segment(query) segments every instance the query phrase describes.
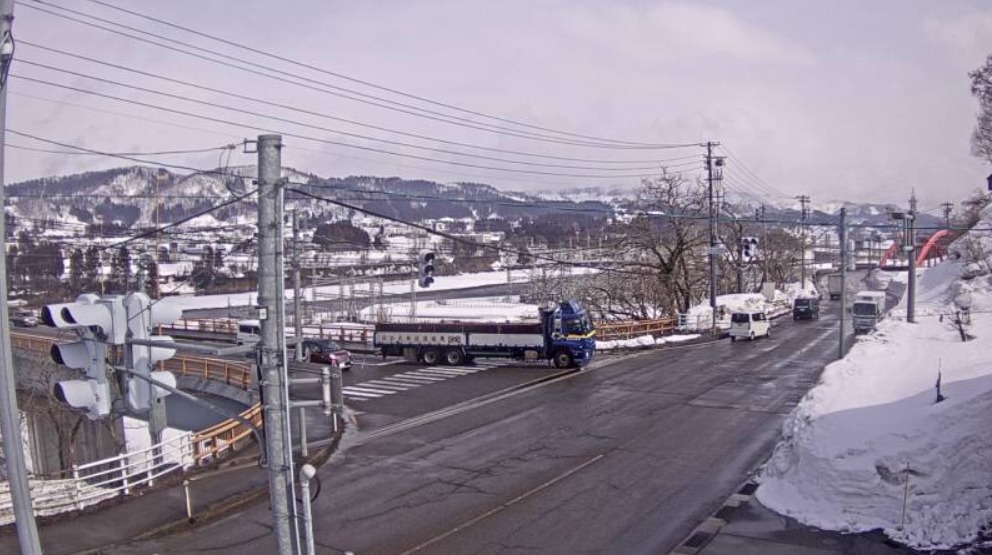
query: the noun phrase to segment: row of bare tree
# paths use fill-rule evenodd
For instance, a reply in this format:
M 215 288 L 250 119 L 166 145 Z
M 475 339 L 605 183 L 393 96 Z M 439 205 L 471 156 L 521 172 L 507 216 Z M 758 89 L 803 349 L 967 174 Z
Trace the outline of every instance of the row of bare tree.
M 569 297 L 579 298 L 589 310 L 601 317 L 640 319 L 674 317 L 709 297 L 709 232 L 710 204 L 707 184 L 676 174 L 664 174 L 643 182 L 635 207 L 630 216 L 613 222 L 604 232 L 604 271 L 579 277 L 572 276 L 564 259 L 564 266 L 538 268 L 532 277 L 531 301 L 544 302 Z M 802 242 L 798 226 L 791 228 L 757 222 L 752 207 L 722 205 L 717 220 L 717 243 L 726 249 L 717 258 L 717 294 L 738 292 L 738 284 L 745 293 L 757 291 L 763 281 L 782 282 L 798 278 Z M 757 255 L 746 260 L 740 247 L 744 237 L 758 237 Z

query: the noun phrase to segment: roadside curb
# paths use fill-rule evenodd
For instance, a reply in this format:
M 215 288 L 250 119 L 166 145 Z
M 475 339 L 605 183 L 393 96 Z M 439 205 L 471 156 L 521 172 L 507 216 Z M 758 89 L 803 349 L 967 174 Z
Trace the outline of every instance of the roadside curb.
M 741 506 L 752 499 L 758 486 L 754 479 L 748 479 L 738 488 L 736 492 L 726 499 L 721 507 L 696 527 L 676 548 L 671 551 L 669 555 L 695 555 L 705 548 L 709 543 L 731 519 Z
M 238 492 L 222 500 L 202 508 L 197 513 L 192 519 L 183 518 L 159 525 L 132 537 L 96 548 L 78 552 L 81 555 L 99 555 L 108 547 L 153 539 L 194 529 L 213 522 L 255 504 L 265 498 L 269 493 L 267 479 L 246 490 Z M 305 462 L 319 468 L 325 463 L 337 449 L 343 435 L 344 425 L 334 436 L 332 441 L 307 458 Z M 264 473 L 264 469 L 258 468 L 255 470 Z M 230 467 L 221 471 L 226 472 L 231 471 Z

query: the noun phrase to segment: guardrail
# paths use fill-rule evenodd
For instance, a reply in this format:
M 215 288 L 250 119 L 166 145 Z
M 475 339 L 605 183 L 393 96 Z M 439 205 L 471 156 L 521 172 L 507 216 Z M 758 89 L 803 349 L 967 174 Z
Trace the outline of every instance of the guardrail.
M 56 480 L 30 479 L 29 484 L 34 512 L 38 515 L 53 515 L 84 508 L 120 495 L 128 495 L 137 488 L 154 485 L 156 480 L 170 473 L 193 466 L 196 460 L 193 450 L 195 443 L 191 440 L 195 434 L 187 432 L 148 448 L 89 463 L 72 466 L 71 478 Z M 0 486 L 0 526 L 14 521 L 14 517 L 8 482 L 2 482 Z
M 623 340 L 645 335 L 664 334 L 676 329 L 677 320 L 670 318 L 662 318 L 664 319 L 618 322 L 609 322 L 601 323 L 596 325 L 596 335 L 597 339 L 608 340 Z
M 244 363 L 201 357 L 181 355 L 163 361 L 162 369 L 186 376 L 193 376 L 220 382 L 243 389 L 248 389 L 252 383 L 252 375 L 254 368 Z

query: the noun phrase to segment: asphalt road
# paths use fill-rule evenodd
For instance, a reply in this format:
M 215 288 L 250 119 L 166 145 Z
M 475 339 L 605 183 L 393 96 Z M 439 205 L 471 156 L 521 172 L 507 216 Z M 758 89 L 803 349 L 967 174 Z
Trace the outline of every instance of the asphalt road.
M 317 553 L 375 554 L 433 553 L 667 553 L 731 494 L 772 449 L 784 417 L 816 381 L 824 365 L 838 356 L 837 302 L 824 302 L 820 321 L 776 320 L 770 339 L 732 343 L 728 339 L 712 344 L 640 353 L 586 370 L 503 395 L 491 393 L 484 402 L 455 404 L 428 400 L 470 387 L 469 377 L 445 380 L 417 389 L 351 404 L 357 411 L 358 431 L 350 430 L 338 453 L 318 472 L 324 490 L 314 504 Z M 269 509 L 263 505 L 187 534 L 120 548 L 117 553 L 275 553 Z

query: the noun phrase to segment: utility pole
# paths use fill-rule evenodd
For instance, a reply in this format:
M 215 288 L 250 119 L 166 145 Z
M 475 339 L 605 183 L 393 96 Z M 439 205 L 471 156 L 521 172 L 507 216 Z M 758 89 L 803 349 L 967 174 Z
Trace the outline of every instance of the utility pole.
M 717 212 L 715 203 L 714 186 L 715 173 L 718 181 L 722 176 L 721 172 L 714 172 L 714 165 L 722 167 L 722 158 L 714 158 L 712 152 L 714 147 L 720 144 L 716 142 L 707 142 L 706 165 L 707 173 L 709 208 L 709 285 L 710 303 L 712 318 L 712 332 L 715 336 L 717 326 L 716 299 L 717 288 L 716 281 L 716 251 L 717 237 L 716 224 Z
M 261 331 L 259 347 L 259 374 L 263 406 L 265 445 L 271 507 L 279 555 L 290 555 L 295 551 L 289 500 L 293 498 L 293 465 L 291 457 L 287 458 L 290 439 L 286 434 L 288 419 L 287 406 L 284 402 L 287 389 L 285 359 L 285 331 L 280 326 L 279 310 L 280 306 L 281 253 L 283 240 L 281 162 L 281 135 L 260 135 L 257 142 L 258 162 L 258 308 Z
M 846 287 L 847 259 L 848 255 L 847 248 L 846 207 L 841 207 L 840 212 L 839 234 L 840 250 L 840 269 L 841 281 L 840 304 L 839 333 L 839 359 L 844 358 L 845 353 L 846 323 L 848 319 L 847 306 L 847 291 Z
M 18 405 L 16 395 L 16 378 L 13 370 L 9 315 L 7 302 L 8 296 L 6 258 L 4 253 L 0 253 L 0 366 L 0 428 L 9 480 L 19 546 L 23 555 L 42 554 L 32 503 L 23 448 Z M 5 241 L 7 232 L 5 214 L 3 208 L 5 197 L 3 174 L 6 120 L 6 103 L 10 71 L 14 50 L 12 31 L 14 0 L 0 0 L 0 232 Z
M 917 211 L 917 201 L 914 190 L 909 201 L 910 207 L 906 220 L 906 237 L 907 237 L 905 249 L 908 254 L 909 269 L 907 295 L 907 322 L 915 323 L 916 268 L 916 232 L 915 219 Z
M 945 220 L 945 229 L 949 230 L 951 226 L 950 223 L 950 218 L 953 208 L 953 203 L 946 202 L 941 205 L 943 208 Z
M 294 300 L 294 332 L 296 337 L 295 350 L 295 361 L 303 361 L 303 357 L 301 307 L 301 299 L 300 266 L 298 248 L 298 237 L 299 227 L 297 210 L 292 210 L 292 243 L 291 248 L 293 276 Z
M 415 324 L 416 320 L 417 311 L 416 290 L 418 271 L 415 263 L 411 271 L 410 290 L 410 322 Z
M 805 291 L 806 279 L 806 223 L 809 213 L 808 205 L 810 202 L 810 197 L 807 195 L 800 195 L 798 199 L 801 205 L 800 224 L 800 239 L 801 247 L 800 251 L 801 273 L 801 288 Z

